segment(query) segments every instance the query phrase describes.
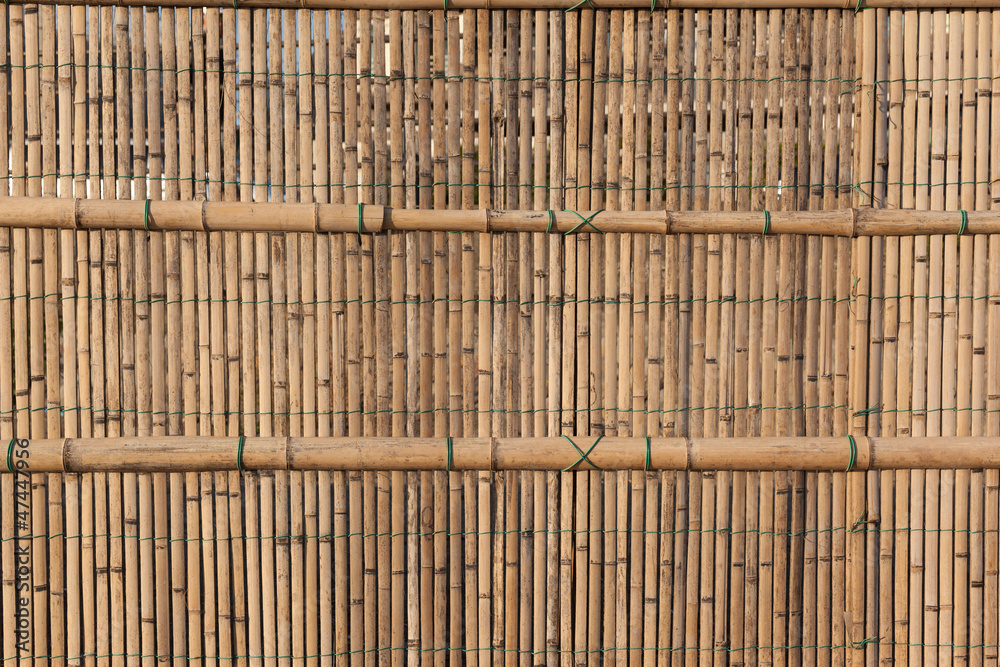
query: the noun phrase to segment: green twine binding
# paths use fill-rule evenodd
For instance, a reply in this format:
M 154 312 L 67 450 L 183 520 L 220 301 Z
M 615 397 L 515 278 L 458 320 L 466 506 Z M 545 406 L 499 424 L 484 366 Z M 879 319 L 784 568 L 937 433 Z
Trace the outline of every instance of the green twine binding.
M 853 469 L 856 462 L 857 451 L 856 442 L 853 435 L 847 435 L 848 440 L 850 447 L 850 456 L 848 466 L 845 472 L 851 472 Z
M 574 5 L 564 10 L 564 12 L 569 12 L 574 10 L 578 8 L 585 3 L 590 5 L 591 9 L 596 9 L 596 8 L 591 0 L 581 0 Z
M 645 435 L 645 442 L 646 446 L 644 471 L 649 471 L 651 462 L 651 452 L 650 437 Z
M 881 413 L 881 404 L 875 403 L 868 407 L 854 412 L 852 416 L 866 416 L 877 413 Z
M 651 14 L 654 10 L 655 11 L 656 4 L 656 0 L 652 0 L 651 3 L 651 10 L 650 8 Z
M 450 472 L 452 471 L 453 453 L 453 446 L 452 437 L 448 436 L 446 439 L 447 452 L 446 463 L 446 470 Z
M 234 10 L 238 10 L 237 1 L 238 0 L 233 0 L 233 6 Z
M 362 223 L 363 219 L 362 213 L 363 209 L 363 203 L 359 202 L 358 207 L 358 228 L 359 244 L 360 244 L 363 233 Z
M 768 210 L 764 210 L 764 224 L 763 229 L 761 233 L 762 236 L 766 236 L 769 232 L 771 223 L 770 214 Z
M 583 226 L 586 225 L 590 226 L 596 233 L 604 233 L 591 222 L 598 215 L 605 210 L 601 209 L 586 218 L 576 211 L 568 211 L 580 218 L 580 222 L 575 226 L 563 235 L 569 235 L 575 232 Z
M 860 12 L 863 8 L 862 6 L 864 1 L 865 0 L 858 0 L 857 4 L 854 10 L 856 14 Z
M 961 218 L 961 222 L 960 227 L 958 232 L 958 236 L 962 235 L 966 232 L 967 228 L 968 220 L 968 215 L 967 211 L 963 210 L 959 210 Z
M 244 472 L 243 459 L 243 453 L 245 441 L 245 435 L 240 435 L 238 440 L 236 465 L 239 472 Z
M 570 471 L 580 464 L 584 462 L 588 463 L 594 470 L 601 470 L 601 468 L 595 465 L 588 457 L 603 437 L 603 435 L 599 435 L 589 449 L 585 452 L 569 437 L 565 435 L 562 435 L 574 448 L 580 456 L 578 460 L 566 468 L 562 469 L 562 472 Z
M 144 206 L 144 228 L 147 233 L 149 230 L 149 217 L 150 203 L 150 199 L 146 199 Z
M 554 225 L 554 212 L 551 210 L 547 210 L 548 220 L 548 224 L 546 229 L 546 233 L 550 233 Z
M 12 438 L 9 443 L 7 451 L 6 460 L 6 464 L 8 472 L 14 473 L 13 462 L 13 451 L 16 440 L 16 438 Z

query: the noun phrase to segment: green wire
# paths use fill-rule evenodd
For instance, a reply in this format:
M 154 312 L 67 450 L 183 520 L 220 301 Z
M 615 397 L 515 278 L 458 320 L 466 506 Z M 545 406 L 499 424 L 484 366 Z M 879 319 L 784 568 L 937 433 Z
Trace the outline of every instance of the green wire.
M 240 434 L 237 447 L 237 469 L 240 473 L 244 472 L 243 459 L 243 455 L 245 440 L 245 436 Z
M 602 230 L 598 229 L 591 221 L 604 211 L 604 209 L 600 209 L 586 218 L 576 211 L 569 211 L 578 217 L 581 221 L 571 229 L 564 233 L 564 237 L 572 234 L 585 225 L 590 226 L 595 232 L 602 233 Z
M 601 468 L 593 463 L 588 457 L 603 437 L 603 435 L 599 435 L 589 449 L 585 453 L 568 435 L 562 435 L 562 437 L 569 441 L 580 456 L 580 457 L 577 461 L 566 468 L 562 469 L 562 473 L 569 471 L 585 461 L 588 464 L 595 470 L 601 470 Z

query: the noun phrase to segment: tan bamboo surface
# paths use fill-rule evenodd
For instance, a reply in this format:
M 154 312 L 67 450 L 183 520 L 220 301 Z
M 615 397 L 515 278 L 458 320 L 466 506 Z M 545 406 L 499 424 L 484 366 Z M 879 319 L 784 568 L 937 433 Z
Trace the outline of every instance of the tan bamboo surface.
M 88 472 L 191 472 L 275 470 L 292 471 L 328 470 L 601 470 L 608 469 L 687 470 L 833 471 L 840 470 L 948 469 L 964 463 L 967 468 L 990 468 L 1000 460 L 1000 440 L 969 436 L 906 438 L 760 436 L 752 438 L 714 437 L 663 438 L 659 437 L 607 437 L 584 450 L 566 437 L 459 438 L 311 437 L 230 438 L 189 436 L 112 437 L 12 440 L 8 451 L 27 448 L 31 471 L 51 473 Z M 13 473 L 17 456 L 5 462 Z
M 0 657 L 18 664 L 334 667 L 744 664 L 992 664 L 1000 653 L 996 439 L 1000 434 L 1000 218 L 995 217 L 1000 165 L 1000 17 L 973 4 L 795 3 L 709 5 L 698 1 L 530 5 L 515 0 L 379 6 L 221 2 L 146 11 L 128 0 L 96 6 L 1 5 L 0 123 L 0 318 L 11 326 L 0 347 L 0 444 L 26 437 L 34 469 L 26 515 L 17 515 L 15 475 L 0 474 Z M 20 601 L 17 555 L 30 547 L 28 602 Z M 27 647 L 17 651 L 19 608 L 31 631 Z M 602 470 L 590 469 L 563 434 L 573 440 Z M 848 469 L 851 433 L 859 456 Z
M 582 211 L 491 210 L 438 212 L 421 209 L 398 209 L 382 206 L 348 206 L 335 204 L 233 203 L 162 201 L 115 201 L 37 197 L 8 197 L 0 214 L 0 224 L 13 227 L 73 230 L 116 230 L 232 232 L 237 231 L 282 232 L 353 232 L 362 236 L 384 232 L 429 231 L 503 233 L 507 232 L 559 234 L 568 237 L 565 244 L 579 243 L 578 238 L 589 239 L 590 233 L 703 234 L 762 234 L 863 237 L 872 236 L 909 236 L 917 233 L 968 235 L 1000 233 L 1000 215 L 989 211 L 942 212 L 928 211 L 888 211 L 863 207 L 832 211 L 791 211 L 776 213 L 713 211 L 608 211 L 603 209 Z M 457 258 L 457 247 L 449 250 Z
M 12 19 L 1 91 L 14 110 L 7 122 L 10 163 L 2 174 L 11 195 L 71 195 L 103 199 L 237 201 L 270 201 L 386 205 L 402 208 L 463 208 L 587 210 L 631 208 L 640 210 L 685 209 L 696 192 L 700 208 L 747 210 L 751 195 L 773 194 L 766 208 L 778 211 L 804 209 L 805 192 L 821 192 L 844 205 L 853 197 L 842 185 L 865 185 L 873 176 L 852 176 L 853 141 L 841 142 L 838 160 L 798 160 L 799 156 L 830 150 L 831 143 L 810 127 L 843 128 L 845 140 L 854 122 L 853 101 L 867 98 L 852 62 L 834 68 L 783 62 L 785 53 L 813 50 L 812 35 L 803 32 L 806 22 L 784 31 L 783 15 L 757 11 L 754 23 L 727 22 L 726 14 L 656 7 L 655 21 L 637 20 L 634 11 L 564 12 L 555 6 L 542 23 L 506 44 L 504 34 L 524 19 L 503 7 L 439 15 L 399 12 L 411 35 L 393 67 L 391 23 L 397 7 L 380 19 L 385 50 L 373 48 L 374 30 L 362 28 L 355 10 L 257 9 L 238 3 L 241 21 L 226 17 L 232 2 L 221 7 L 170 8 L 153 16 L 121 6 L 85 7 L 54 15 L 55 33 L 74 35 L 73 43 L 49 54 L 51 66 L 25 59 L 26 44 L 44 51 L 45 24 Z M 739 150 L 679 168 L 657 163 L 679 151 L 694 157 L 702 138 L 724 145 L 730 136 L 744 135 L 748 145 L 764 145 L 771 130 L 775 140 L 772 150 L 800 163 L 795 169 L 768 161 L 767 180 L 754 174 L 753 191 L 735 164 Z M 41 122 L 29 129 L 24 87 L 34 74 L 52 69 L 70 83 L 49 88 L 48 97 L 73 123 Z M 620 44 L 605 68 L 596 29 L 620 38 L 627 15 L 633 31 L 659 29 L 661 39 L 636 39 L 626 72 Z M 732 117 L 696 128 L 695 101 L 704 108 L 738 84 L 774 92 L 736 96 Z M 628 138 L 657 142 L 665 127 L 664 147 L 615 156 L 595 153 Z M 771 62 L 725 57 L 726 43 L 738 50 L 760 39 Z M 769 115 L 767 105 L 788 94 L 801 99 L 790 118 Z M 859 15 L 836 12 L 836 31 L 845 41 Z M 779 179 L 794 179 L 793 205 L 783 204 Z M 358 67 L 365 54 L 382 58 L 378 70 Z M 293 57 L 284 51 L 312 43 L 310 58 Z M 539 52 L 528 34 L 543 29 L 546 39 Z M 658 43 L 664 46 L 666 64 L 653 66 Z M 823 94 L 815 99 L 805 84 L 822 84 Z M 783 137 L 802 138 L 801 147 L 786 147 Z M 401 117 L 402 136 L 385 128 Z M 619 165 L 631 170 L 625 179 L 611 170 Z M 663 107 L 648 104 L 661 88 Z M 132 100 L 131 106 L 111 103 L 118 96 Z M 293 120 L 299 132 L 283 129 Z

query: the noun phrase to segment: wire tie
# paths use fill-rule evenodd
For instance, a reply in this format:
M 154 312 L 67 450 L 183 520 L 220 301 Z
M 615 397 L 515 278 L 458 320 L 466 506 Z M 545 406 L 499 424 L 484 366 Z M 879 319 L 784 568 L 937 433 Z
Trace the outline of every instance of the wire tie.
M 146 199 L 144 206 L 144 228 L 147 233 L 149 230 L 149 219 L 150 199 Z
M 646 447 L 645 454 L 645 460 L 644 471 L 649 471 L 651 462 L 651 452 L 650 437 L 645 435 L 645 443 Z
M 769 233 L 771 223 L 770 214 L 768 210 L 764 210 L 764 225 L 761 234 L 763 237 Z
M 236 459 L 237 470 L 240 472 L 244 472 L 243 461 L 243 453 L 245 441 L 245 436 L 241 434 L 239 437 L 237 447 L 237 461 Z
M 13 462 L 13 451 L 16 440 L 16 438 L 12 438 L 9 443 L 8 446 L 6 458 L 6 464 L 8 472 L 14 473 Z
M 864 0 L 858 0 L 857 4 L 854 10 L 856 14 L 860 12 L 863 8 L 863 4 Z
M 656 0 L 652 0 L 651 3 L 651 10 L 650 8 L 651 14 L 654 10 L 655 11 L 656 4 Z
M 233 0 L 233 6 L 234 10 L 238 10 L 237 0 Z
M 448 9 L 448 0 L 444 0 L 443 5 L 444 11 L 447 11 Z
M 853 469 L 856 462 L 857 448 L 855 438 L 851 435 L 847 435 L 848 440 L 850 447 L 850 454 L 848 466 L 845 472 L 851 472 Z
M 362 224 L 363 218 L 362 214 L 363 208 L 363 203 L 359 202 L 358 207 L 358 227 L 359 243 L 360 245 L 363 232 Z
M 451 436 L 447 436 L 446 441 L 447 452 L 446 461 L 446 470 L 450 472 L 454 469 L 452 465 L 453 461 L 453 444 Z
M 878 402 L 868 407 L 857 411 L 853 413 L 853 416 L 866 416 L 877 413 L 881 412 L 881 406 Z
M 968 215 L 967 211 L 963 210 L 959 210 L 961 217 L 961 222 L 960 227 L 958 232 L 958 236 L 962 235 L 966 232 L 967 228 L 968 220 Z
M 596 9 L 596 8 L 591 0 L 581 0 L 574 5 L 563 11 L 568 12 L 575 10 L 585 3 L 590 5 L 591 9 Z
M 600 209 L 586 218 L 576 211 L 569 211 L 582 220 L 574 227 L 565 233 L 564 235 L 568 235 L 573 233 L 583 226 L 586 225 L 590 226 L 595 232 L 602 233 L 591 221 L 598 215 L 604 211 L 604 209 Z
M 574 463 L 562 470 L 562 472 L 570 471 L 584 461 L 590 465 L 594 470 L 600 470 L 588 457 L 603 437 L 603 435 L 599 435 L 589 449 L 585 452 L 569 437 L 563 434 L 562 437 L 569 441 L 580 456 L 580 458 Z
M 554 225 L 554 213 L 551 209 L 547 210 L 548 218 L 548 224 L 546 230 L 546 234 L 550 233 Z

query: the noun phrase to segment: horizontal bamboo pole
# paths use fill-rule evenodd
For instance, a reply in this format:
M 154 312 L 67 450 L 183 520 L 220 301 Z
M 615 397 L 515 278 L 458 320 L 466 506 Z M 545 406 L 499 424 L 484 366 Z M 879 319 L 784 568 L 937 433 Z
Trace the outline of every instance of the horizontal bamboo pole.
M 350 205 L 307 203 L 274 203 L 114 200 L 24 197 L 7 197 L 0 208 L 0 227 L 20 227 L 88 230 L 103 229 L 147 229 L 152 230 L 330 232 L 376 233 L 388 230 L 421 231 L 520 232 L 576 233 L 598 231 L 605 232 L 679 234 L 755 233 L 842 236 L 891 236 L 925 234 L 979 234 L 1000 233 L 1000 211 L 923 211 L 862 208 L 821 211 L 744 212 L 726 211 L 517 211 L 396 209 L 375 205 Z
M 29 440 L 26 447 L 9 444 L 3 470 L 27 468 L 30 472 L 184 472 L 238 470 L 589 470 L 784 470 L 831 471 L 893 469 L 1000 468 L 1000 437 L 857 437 L 663 438 L 607 437 L 578 436 L 572 440 L 562 437 L 493 438 L 359 438 L 330 437 L 294 438 L 287 437 L 235 438 L 171 436 L 163 437 L 74 438 Z
M 532 10 L 569 10 L 582 7 L 607 10 L 614 9 L 638 9 L 650 7 L 650 3 L 643 0 L 449 0 L 438 2 L 431 0 L 381 0 L 361 2 L 357 0 L 239 0 L 236 4 L 238 8 L 335 9 L 378 10 L 420 10 L 433 9 L 458 10 L 474 9 L 505 10 L 523 9 Z M 1000 7 L 997 0 L 865 0 L 860 4 L 856 1 L 832 0 L 657 0 L 654 9 L 845 9 L 874 8 L 952 8 L 985 9 Z M 185 7 L 231 7 L 234 3 L 229 0 L 43 0 L 34 4 L 46 4 L 137 7 L 142 6 Z M 28 4 L 20 0 L 11 0 L 11 4 Z

